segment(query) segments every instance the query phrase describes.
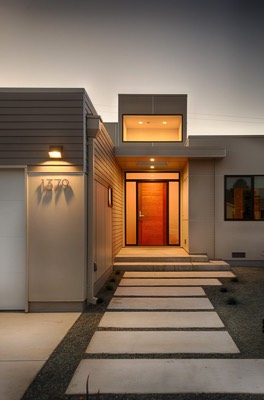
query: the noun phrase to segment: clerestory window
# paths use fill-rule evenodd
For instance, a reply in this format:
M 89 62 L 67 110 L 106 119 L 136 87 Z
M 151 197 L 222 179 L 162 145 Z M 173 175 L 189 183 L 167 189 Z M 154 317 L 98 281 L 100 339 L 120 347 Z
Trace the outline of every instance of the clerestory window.
M 182 142 L 182 115 L 123 115 L 123 141 L 126 142 Z

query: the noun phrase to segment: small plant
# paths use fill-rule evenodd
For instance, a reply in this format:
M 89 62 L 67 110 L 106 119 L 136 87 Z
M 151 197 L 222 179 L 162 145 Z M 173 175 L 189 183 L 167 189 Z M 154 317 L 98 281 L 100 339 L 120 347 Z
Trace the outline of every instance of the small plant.
M 116 270 L 115 273 L 115 275 L 120 275 L 121 271 L 120 270 Z
M 228 296 L 227 303 L 229 305 L 236 305 L 237 303 L 237 299 L 235 297 L 231 296 L 229 298 Z
M 108 281 L 111 282 L 116 282 L 116 278 L 114 277 L 113 277 Z
M 104 303 L 104 299 L 102 297 L 98 297 L 97 300 L 97 304 L 101 304 Z
M 113 284 L 109 283 L 107 283 L 106 286 L 106 290 L 110 290 L 109 291 L 113 290 L 114 286 L 113 288 Z
M 236 276 L 231 278 L 231 282 L 238 282 L 239 280 Z
M 85 400 L 89 400 L 89 379 L 90 375 L 88 375 L 86 382 L 86 393 Z M 100 400 L 100 390 L 98 390 L 96 398 L 96 400 Z M 80 400 L 83 400 L 83 397 L 81 397 Z
M 222 293 L 228 292 L 228 289 L 225 287 L 221 287 L 220 290 L 220 292 L 224 292 Z

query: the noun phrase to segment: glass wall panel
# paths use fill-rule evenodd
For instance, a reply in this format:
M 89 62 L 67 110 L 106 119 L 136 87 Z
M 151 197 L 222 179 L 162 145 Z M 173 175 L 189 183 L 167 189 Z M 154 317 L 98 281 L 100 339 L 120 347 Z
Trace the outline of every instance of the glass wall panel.
M 169 244 L 171 245 L 175 245 L 179 244 L 179 182 L 169 182 Z
M 179 173 L 175 172 L 162 173 L 160 172 L 145 172 L 147 173 L 141 172 L 137 173 L 137 172 L 131 172 L 127 173 L 126 174 L 126 179 L 129 180 L 153 180 L 151 179 L 158 180 L 170 180 L 179 179 Z
M 123 115 L 123 141 L 134 142 L 178 142 L 182 141 L 182 115 Z
M 126 244 L 129 245 L 136 245 L 137 241 L 136 226 L 137 216 L 136 207 L 137 203 L 136 196 L 136 182 L 126 182 Z

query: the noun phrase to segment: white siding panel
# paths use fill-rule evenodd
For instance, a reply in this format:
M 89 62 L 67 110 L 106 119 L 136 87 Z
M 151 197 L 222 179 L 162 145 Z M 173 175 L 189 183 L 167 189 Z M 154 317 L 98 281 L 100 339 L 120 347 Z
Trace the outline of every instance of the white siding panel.
M 26 256 L 25 252 L 26 246 L 26 226 L 25 203 L 25 179 L 23 170 L 11 169 L 0 169 L 0 310 L 21 310 L 25 308 L 25 291 L 26 269 Z

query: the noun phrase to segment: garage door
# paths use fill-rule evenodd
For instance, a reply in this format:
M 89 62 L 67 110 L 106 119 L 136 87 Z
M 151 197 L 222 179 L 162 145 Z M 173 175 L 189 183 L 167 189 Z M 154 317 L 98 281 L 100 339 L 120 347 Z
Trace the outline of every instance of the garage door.
M 23 310 L 25 307 L 25 288 L 26 270 L 25 266 L 26 252 L 26 237 L 25 194 L 25 183 L 24 170 L 12 169 L 0 169 L 0 310 Z

